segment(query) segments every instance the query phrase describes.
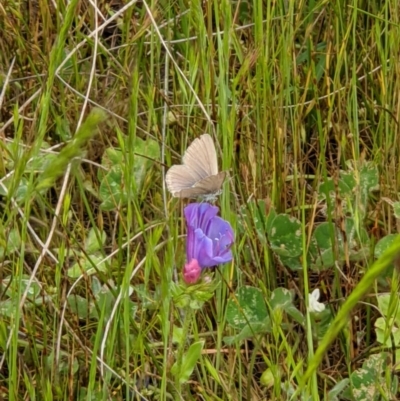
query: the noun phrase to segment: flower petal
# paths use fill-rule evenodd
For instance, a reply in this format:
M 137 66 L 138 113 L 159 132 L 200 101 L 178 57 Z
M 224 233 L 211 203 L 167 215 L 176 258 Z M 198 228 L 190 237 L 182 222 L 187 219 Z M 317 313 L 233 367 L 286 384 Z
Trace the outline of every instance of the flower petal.
M 230 233 L 233 239 L 233 230 L 229 222 L 226 221 L 220 217 L 216 216 L 217 217 L 213 217 L 205 231 L 206 235 L 212 239 L 216 238 L 220 239 L 223 236 L 229 233 Z
M 196 253 L 197 259 L 201 268 L 215 266 L 216 264 L 213 259 L 213 244 L 212 240 L 205 235 L 201 229 L 197 229 L 195 232 L 195 241 Z
M 217 263 L 214 264 L 220 264 L 230 262 L 233 258 L 232 252 L 230 248 L 224 250 L 224 251 L 219 253 L 218 255 L 214 255 L 214 256 L 213 260 Z
M 193 259 L 197 259 L 196 246 L 195 231 L 195 227 L 193 226 L 189 226 L 188 224 L 187 229 L 186 252 L 187 262 Z
M 188 226 L 192 226 L 196 228 L 201 228 L 204 232 L 210 220 L 215 216 L 216 216 L 219 210 L 218 207 L 212 205 L 208 203 L 192 203 L 185 207 L 184 212 L 185 218 Z
M 320 295 L 320 291 L 317 287 L 310 295 L 309 293 L 309 311 L 318 313 L 323 311 L 325 310 L 325 306 L 324 303 L 322 303 L 318 302 Z
M 211 267 L 228 262 L 233 258 L 230 248 L 234 241 L 234 233 L 230 224 L 217 215 L 219 208 L 208 203 L 193 203 L 184 208 L 184 213 L 187 224 L 187 244 L 186 248 L 187 260 L 197 259 L 200 268 Z
M 207 232 L 208 228 L 208 227 L 213 220 L 217 215 L 219 211 L 219 208 L 208 203 L 201 203 L 199 209 L 199 226 L 205 232 Z
M 310 295 L 314 300 L 318 301 L 320 297 L 320 292 L 319 288 L 315 288 L 317 289 L 314 289 Z

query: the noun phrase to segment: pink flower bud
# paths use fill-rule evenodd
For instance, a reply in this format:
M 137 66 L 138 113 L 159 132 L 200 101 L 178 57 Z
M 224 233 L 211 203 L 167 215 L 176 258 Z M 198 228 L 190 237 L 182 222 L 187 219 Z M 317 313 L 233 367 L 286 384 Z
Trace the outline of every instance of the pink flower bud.
M 183 269 L 183 278 L 186 284 L 192 284 L 196 283 L 200 276 L 201 272 L 201 268 L 197 260 L 195 259 L 191 259 L 190 262 L 186 263 Z

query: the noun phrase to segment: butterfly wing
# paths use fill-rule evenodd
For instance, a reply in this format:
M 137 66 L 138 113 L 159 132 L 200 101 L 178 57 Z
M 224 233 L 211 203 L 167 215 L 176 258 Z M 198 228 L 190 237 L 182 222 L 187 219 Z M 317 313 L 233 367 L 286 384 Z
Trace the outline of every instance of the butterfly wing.
M 208 197 L 208 195 L 216 195 L 220 193 L 224 180 L 225 180 L 226 172 L 221 172 L 217 174 L 206 178 L 195 183 L 194 187 L 182 189 L 179 193 L 173 194 L 176 197 L 185 198 Z M 212 198 L 217 196 L 211 196 Z
M 174 165 L 167 171 L 166 176 L 166 181 L 167 187 L 174 197 L 179 197 L 179 193 L 183 190 L 193 187 L 197 181 L 197 177 L 193 175 L 191 170 L 187 166 L 183 165 Z
M 184 155 L 182 165 L 175 165 L 170 168 L 166 175 L 166 181 L 167 187 L 174 197 L 187 198 L 195 198 L 199 196 L 205 196 L 215 194 L 220 191 L 225 178 L 226 173 L 222 172 L 218 173 L 218 165 L 216 152 L 213 140 L 209 134 L 204 134 L 194 140 L 188 148 Z
M 185 153 L 183 159 L 183 164 L 191 170 L 193 176 L 199 181 L 209 176 L 218 174 L 218 166 L 216 150 L 213 140 L 209 134 L 203 134 L 192 142 Z

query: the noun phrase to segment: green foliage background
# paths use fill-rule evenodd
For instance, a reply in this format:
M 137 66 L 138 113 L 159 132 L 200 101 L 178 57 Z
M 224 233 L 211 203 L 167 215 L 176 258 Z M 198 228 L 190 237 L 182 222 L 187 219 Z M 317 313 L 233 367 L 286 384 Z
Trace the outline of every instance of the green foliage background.
M 54 0 L 10 1 L 0 3 L 0 260 L 0 396 L 5 399 L 72 400 L 199 400 L 363 400 L 398 399 L 398 305 L 399 149 L 399 8 L 397 0 L 221 1 Z M 210 278 L 189 289 L 180 285 L 180 271 L 185 262 L 185 225 L 182 219 L 183 202 L 171 198 L 163 181 L 167 167 L 181 162 L 181 156 L 193 139 L 206 131 L 215 139 L 220 168 L 230 173 L 217 204 L 235 231 L 234 262 L 209 273 Z M 308 297 L 318 287 L 326 310 L 319 314 L 309 312 Z

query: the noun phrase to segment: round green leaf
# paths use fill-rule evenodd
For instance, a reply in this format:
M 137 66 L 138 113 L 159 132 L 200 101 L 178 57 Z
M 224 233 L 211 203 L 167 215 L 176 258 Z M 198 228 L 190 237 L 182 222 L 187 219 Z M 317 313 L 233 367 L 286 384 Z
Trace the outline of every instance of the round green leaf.
M 379 258 L 385 251 L 387 249 L 391 246 L 393 242 L 398 235 L 399 234 L 389 234 L 378 241 L 375 247 L 374 254 L 375 258 Z
M 236 329 L 242 329 L 249 324 L 255 323 L 256 324 L 262 323 L 268 316 L 267 310 L 263 295 L 260 289 L 254 287 L 246 286 L 239 289 L 233 298 L 229 299 L 226 314 L 226 318 L 229 325 Z
M 279 214 L 273 221 L 269 230 L 269 238 L 272 250 L 280 256 L 289 257 L 293 258 L 302 254 L 302 234 L 301 223 L 295 218 L 285 214 Z

